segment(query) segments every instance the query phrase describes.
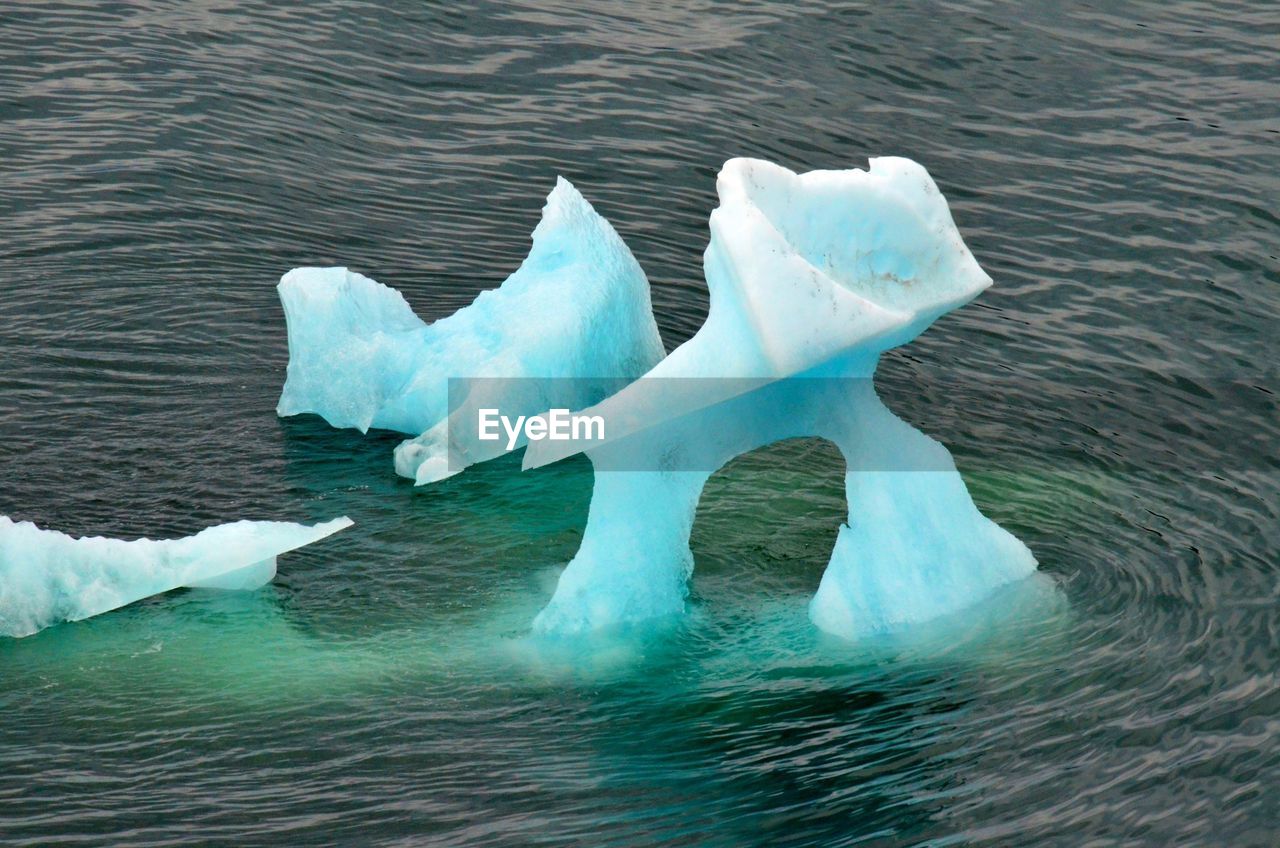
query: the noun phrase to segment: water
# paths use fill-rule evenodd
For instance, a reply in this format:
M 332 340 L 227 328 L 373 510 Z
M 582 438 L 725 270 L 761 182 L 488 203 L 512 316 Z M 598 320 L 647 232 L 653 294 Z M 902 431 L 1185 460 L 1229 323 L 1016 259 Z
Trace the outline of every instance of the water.
M 1280 765 L 1280 492 L 1276 461 L 1280 198 L 1280 12 L 1270 3 L 1013 4 L 553 3 L 388 8 L 332 0 L 294 9 L 261 2 L 7 3 L 0 22 L 0 513 L 78 534 L 177 536 L 229 518 L 316 520 L 348 512 L 359 526 L 282 561 L 278 583 L 249 597 L 180 592 L 0 646 L 0 841 L 9 844 L 815 845 L 1274 845 Z M 995 288 L 883 362 L 879 386 L 890 408 L 951 446 L 980 506 L 1037 552 L 1044 576 L 957 620 L 900 639 L 853 646 L 821 638 L 803 618 L 844 511 L 839 457 L 824 443 L 793 442 L 742 458 L 711 480 L 695 530 L 694 606 L 686 622 L 662 632 L 550 648 L 526 640 L 527 626 L 579 541 L 592 480 L 581 459 L 523 475 L 510 457 L 421 491 L 392 473 L 393 437 L 332 431 L 316 419 L 273 416 L 287 353 L 274 281 L 296 264 L 345 264 L 400 289 L 425 318 L 447 315 L 514 269 L 556 173 L 569 177 L 625 237 L 650 276 L 659 325 L 669 348 L 692 335 L 707 310 L 700 260 L 719 162 L 746 153 L 801 169 L 854 166 L 879 153 L 910 155 L 930 168 Z

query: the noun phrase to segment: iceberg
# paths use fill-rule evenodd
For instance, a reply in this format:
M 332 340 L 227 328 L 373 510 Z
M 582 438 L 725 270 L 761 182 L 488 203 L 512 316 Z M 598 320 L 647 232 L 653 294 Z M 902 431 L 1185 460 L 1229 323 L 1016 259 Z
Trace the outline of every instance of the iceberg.
M 283 276 L 278 289 L 286 316 L 289 350 L 286 381 L 276 411 L 282 416 L 315 412 L 336 428 L 382 428 L 413 435 L 395 450 L 395 471 L 422 484 L 444 479 L 470 464 L 505 453 L 501 443 L 475 444 L 449 458 L 450 413 L 486 404 L 520 415 L 538 414 L 554 406 L 578 408 L 595 403 L 656 365 L 665 355 L 651 309 L 648 279 L 620 237 L 567 180 L 560 178 L 547 199 L 526 260 L 496 289 L 482 292 L 472 304 L 430 324 L 417 317 L 400 292 L 345 268 L 296 268 Z M 473 378 L 450 396 L 452 377 Z
M 961 239 L 942 194 L 923 167 L 905 158 L 871 158 L 868 170 L 795 172 L 752 158 L 729 160 L 719 174 L 704 267 L 711 307 L 703 328 L 639 379 L 584 412 L 608 422 L 607 438 L 593 442 L 544 440 L 528 443 L 523 467 L 536 467 L 585 451 L 595 469 L 595 484 L 583 541 L 533 625 L 538 633 L 580 633 L 670 616 L 684 610 L 693 563 L 688 541 L 698 500 L 710 474 L 737 455 L 784 438 L 813 435 L 831 440 L 845 456 L 848 514 L 809 610 L 811 622 L 829 634 L 854 639 L 955 612 L 1034 572 L 1038 563 L 1023 543 L 978 512 L 946 448 L 892 414 L 880 401 L 871 382 L 881 353 L 914 339 L 941 315 L 971 300 L 992 283 Z
M 240 521 L 209 527 L 192 536 L 173 540 L 125 540 L 96 537 L 77 538 L 0 516 L 0 635 L 22 638 L 58 622 L 85 619 L 160 593 L 183 587 L 237 591 L 257 589 L 274 579 L 278 555 L 315 542 L 352 525 L 350 518 L 342 517 L 311 526 L 276 521 Z
M 441 480 L 471 465 L 525 445 L 524 468 L 536 468 L 582 451 L 594 463 L 595 483 L 584 540 L 533 625 L 538 633 L 581 633 L 667 617 L 684 610 L 693 563 L 688 540 L 699 498 L 710 474 L 738 455 L 782 439 L 814 435 L 832 441 L 845 456 L 848 514 L 808 613 L 815 626 L 839 637 L 856 638 L 953 613 L 1036 571 L 1037 561 L 1025 545 L 979 512 L 945 447 L 892 414 L 877 397 L 872 381 L 882 352 L 911 341 L 943 314 L 968 302 L 992 284 L 959 235 L 945 200 L 925 168 L 907 159 L 882 156 L 860 169 L 798 173 L 758 159 L 730 159 L 720 173 L 703 268 L 711 298 L 708 318 L 694 337 L 664 357 L 644 273 L 612 227 L 562 178 L 548 197 L 525 263 L 502 284 L 454 314 L 430 324 L 417 317 L 399 292 L 344 268 L 298 268 L 283 276 L 279 289 L 288 325 L 290 359 L 278 414 L 317 413 L 336 427 L 385 428 L 413 435 L 395 450 L 396 471 L 420 484 Z M 504 421 L 574 410 L 602 426 L 593 440 L 524 437 L 486 441 L 473 425 L 500 409 Z

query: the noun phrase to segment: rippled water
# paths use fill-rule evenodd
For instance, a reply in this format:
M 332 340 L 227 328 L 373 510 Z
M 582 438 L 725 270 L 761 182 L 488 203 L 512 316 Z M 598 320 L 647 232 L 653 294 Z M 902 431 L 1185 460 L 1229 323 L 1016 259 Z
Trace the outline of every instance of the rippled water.
M 278 583 L 249 597 L 180 592 L 0 646 L 0 841 L 6 844 L 755 845 L 1274 845 L 1280 822 L 1280 587 L 1276 312 L 1280 309 L 1280 10 L 1266 3 L 514 3 L 464 10 L 451 4 L 196 2 L 63 3 L 44 0 L 0 7 L 0 513 L 78 534 L 174 536 L 229 518 L 321 519 L 348 512 L 359 526 L 282 561 Z M 1044 574 L 965 616 L 900 638 L 855 646 L 819 637 L 804 618 L 844 509 L 839 456 L 824 443 L 789 443 L 741 459 L 712 479 L 695 530 L 694 608 L 682 626 L 644 636 L 555 647 L 529 642 L 526 626 L 579 541 L 592 479 L 583 460 L 521 475 L 510 457 L 422 491 L 393 475 L 389 435 L 365 437 L 273 414 L 287 353 L 274 282 L 296 264 L 345 264 L 400 289 L 425 318 L 445 316 L 516 267 L 555 174 L 568 176 L 620 231 L 647 270 L 667 347 L 689 338 L 706 313 L 700 262 L 719 163 L 731 155 L 761 155 L 797 169 L 858 166 L 877 153 L 910 155 L 930 168 L 995 288 L 883 362 L 879 384 L 890 407 L 951 446 L 981 507 L 1035 550 Z

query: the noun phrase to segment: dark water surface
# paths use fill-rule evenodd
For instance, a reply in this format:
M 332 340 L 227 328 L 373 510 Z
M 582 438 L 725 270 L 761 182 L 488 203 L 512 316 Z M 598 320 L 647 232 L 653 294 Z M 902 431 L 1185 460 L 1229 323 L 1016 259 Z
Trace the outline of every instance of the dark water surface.
M 227 2 L 9 3 L 0 4 L 0 513 L 78 534 L 177 536 L 232 518 L 314 520 L 349 513 L 357 527 L 282 560 L 278 583 L 246 597 L 182 591 L 0 646 L 0 843 L 10 844 L 668 845 L 1275 845 L 1280 824 L 1280 541 L 1275 372 L 1280 304 L 1280 11 L 1273 3 L 536 3 L 499 5 Z M 592 481 L 584 460 L 522 474 L 511 457 L 419 491 L 392 472 L 393 437 L 333 431 L 317 419 L 274 416 L 288 351 L 274 282 L 297 264 L 344 264 L 400 289 L 425 318 L 445 316 L 514 270 L 557 173 L 570 178 L 623 235 L 650 276 L 658 321 L 668 348 L 691 336 L 707 310 L 700 261 L 719 163 L 733 155 L 765 156 L 798 170 L 858 166 L 873 154 L 909 155 L 929 167 L 995 288 L 883 362 L 879 386 L 890 408 L 951 446 L 980 506 L 1034 549 L 1046 577 L 911 637 L 854 646 L 819 637 L 804 618 L 845 508 L 839 458 L 826 444 L 791 443 L 743 458 L 712 479 L 695 528 L 694 600 L 689 620 L 669 631 L 555 647 L 528 642 L 527 625 L 579 541 Z

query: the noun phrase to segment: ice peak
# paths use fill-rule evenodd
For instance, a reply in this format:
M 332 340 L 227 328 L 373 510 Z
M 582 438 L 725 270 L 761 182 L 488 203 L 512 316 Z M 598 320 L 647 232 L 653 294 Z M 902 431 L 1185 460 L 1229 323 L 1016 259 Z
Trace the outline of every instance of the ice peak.
M 977 295 L 992 282 L 970 254 L 953 223 L 946 202 L 925 169 L 911 160 L 893 157 L 871 158 L 868 170 L 816 171 L 800 174 L 770 162 L 745 158 L 729 159 L 716 179 L 720 205 L 711 215 L 711 241 L 703 261 L 711 296 L 754 327 L 779 376 L 809 367 L 853 345 L 875 345 L 881 350 L 909 341 L 937 317 Z

